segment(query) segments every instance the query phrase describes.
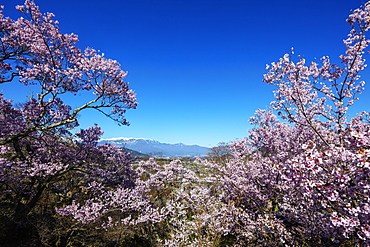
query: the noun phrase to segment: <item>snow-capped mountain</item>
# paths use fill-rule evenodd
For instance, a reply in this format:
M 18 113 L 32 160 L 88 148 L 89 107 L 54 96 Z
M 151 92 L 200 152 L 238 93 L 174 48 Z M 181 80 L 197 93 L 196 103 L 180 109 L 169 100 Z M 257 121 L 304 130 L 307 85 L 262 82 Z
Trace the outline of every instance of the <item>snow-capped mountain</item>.
M 196 145 L 187 145 L 180 143 L 174 144 L 162 143 L 155 140 L 152 140 L 140 138 L 129 138 L 119 137 L 121 138 L 101 139 L 99 143 L 102 144 L 107 143 L 116 145 L 124 147 L 144 154 L 148 154 L 154 156 L 171 156 L 169 157 L 178 156 L 201 156 L 210 152 L 208 148 Z

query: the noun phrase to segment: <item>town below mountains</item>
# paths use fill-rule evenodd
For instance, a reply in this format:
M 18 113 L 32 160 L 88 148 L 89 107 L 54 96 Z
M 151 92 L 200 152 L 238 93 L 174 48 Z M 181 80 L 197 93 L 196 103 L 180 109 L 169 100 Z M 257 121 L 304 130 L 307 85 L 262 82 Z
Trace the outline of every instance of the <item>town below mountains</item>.
M 188 145 L 181 143 L 174 144 L 162 143 L 158 141 L 149 139 L 137 138 L 127 138 L 121 137 L 119 138 L 101 139 L 99 144 L 103 144 L 107 143 L 119 146 L 125 148 L 129 150 L 133 150 L 135 152 L 132 152 L 134 156 L 141 156 L 141 154 L 145 156 L 160 157 L 186 157 L 203 156 L 210 152 L 209 148 L 196 145 Z

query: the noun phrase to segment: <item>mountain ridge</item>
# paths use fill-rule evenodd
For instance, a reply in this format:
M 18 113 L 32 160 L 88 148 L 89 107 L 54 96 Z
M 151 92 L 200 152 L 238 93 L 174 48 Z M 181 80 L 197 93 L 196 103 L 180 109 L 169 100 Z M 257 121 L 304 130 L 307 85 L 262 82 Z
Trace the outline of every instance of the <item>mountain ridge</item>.
M 161 157 L 165 156 L 170 157 L 175 157 L 186 156 L 191 157 L 198 156 L 202 156 L 209 153 L 209 148 L 196 145 L 189 145 L 181 143 L 171 144 L 167 143 L 163 143 L 153 139 L 137 138 L 118 137 L 116 138 L 105 138 L 100 140 L 99 144 L 107 143 L 123 147 L 145 154 L 153 156 Z

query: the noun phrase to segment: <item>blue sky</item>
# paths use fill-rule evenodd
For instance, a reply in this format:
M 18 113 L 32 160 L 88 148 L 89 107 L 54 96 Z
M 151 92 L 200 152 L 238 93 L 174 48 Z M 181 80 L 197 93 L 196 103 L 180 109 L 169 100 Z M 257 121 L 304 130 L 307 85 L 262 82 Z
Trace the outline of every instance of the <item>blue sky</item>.
M 169 143 L 196 144 L 211 147 L 220 142 L 226 142 L 245 137 L 250 126 L 248 120 L 258 108 L 266 108 L 273 98 L 272 87 L 262 82 L 266 64 L 276 61 L 293 46 L 296 54 L 304 55 L 308 61 L 327 55 L 335 59 L 344 51 L 343 41 L 349 30 L 349 26 L 345 21 L 351 10 L 366 2 L 361 0 L 272 0 L 256 1 L 243 0 L 105 0 L 35 0 L 42 12 L 51 12 L 55 14 L 62 32 L 78 34 L 80 39 L 79 48 L 92 47 L 105 53 L 106 57 L 118 60 L 124 70 L 129 72 L 128 81 L 137 94 L 139 105 L 136 110 L 129 110 L 126 115 L 131 126 L 120 126 L 95 111 L 83 113 L 80 118 L 81 128 L 97 123 L 105 130 L 104 138 L 121 137 L 147 138 Z M 5 15 L 15 18 L 19 15 L 13 6 L 24 3 L 20 0 L 0 0 L 0 4 L 5 5 Z M 356 105 L 355 111 L 367 110 L 370 102 L 370 92 L 365 91 Z M 0 90 L 4 90 L 6 96 L 15 98 L 19 96 L 15 87 L 11 85 L 2 85 Z M 363 73 L 364 79 L 369 78 L 369 69 Z

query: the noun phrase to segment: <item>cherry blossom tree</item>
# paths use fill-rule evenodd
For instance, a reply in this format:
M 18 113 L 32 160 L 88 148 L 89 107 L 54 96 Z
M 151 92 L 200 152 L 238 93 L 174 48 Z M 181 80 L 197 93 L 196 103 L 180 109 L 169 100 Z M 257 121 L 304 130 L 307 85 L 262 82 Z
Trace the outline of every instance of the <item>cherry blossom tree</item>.
M 369 113 L 359 113 L 357 117 L 349 118 L 348 110 L 355 102 L 362 91 L 365 83 L 360 80 L 360 74 L 366 67 L 364 56 L 370 41 L 366 36 L 370 23 L 370 2 L 355 10 L 347 20 L 352 29 L 344 41 L 346 52 L 340 56 L 341 65 L 332 64 L 329 57 L 323 57 L 320 64 L 316 61 L 308 64 L 304 58 L 295 59 L 293 51 L 285 55 L 277 62 L 267 66 L 268 71 L 263 80 L 276 87 L 275 94 L 276 101 L 271 102 L 271 110 L 258 110 L 250 122 L 256 126 L 249 133 L 248 137 L 231 145 L 233 159 L 225 165 L 212 165 L 216 170 L 214 180 L 218 182 L 223 203 L 237 207 L 229 216 L 234 218 L 226 233 L 233 235 L 235 246 L 255 245 L 268 246 L 280 244 L 292 246 L 313 245 L 325 246 L 348 245 L 359 245 L 368 246 L 370 242 L 369 207 L 370 203 L 369 136 Z
M 0 98 L 0 143 L 1 147 L 0 170 L 0 182 L 1 200 L 11 214 L 4 216 L 2 236 L 18 238 L 24 232 L 32 232 L 31 218 L 38 214 L 43 218 L 50 214 L 55 216 L 55 207 L 64 216 L 71 207 L 82 208 L 96 207 L 85 214 L 82 221 L 89 222 L 95 216 L 106 212 L 109 207 L 103 208 L 97 206 L 99 200 L 122 196 L 121 200 L 132 200 L 132 204 L 122 208 L 123 215 L 141 204 L 145 209 L 135 209 L 143 215 L 148 215 L 144 205 L 148 202 L 142 191 L 135 189 L 136 174 L 130 166 L 133 160 L 129 155 L 117 147 L 106 145 L 96 145 L 103 132 L 97 125 L 73 134 L 72 130 L 79 126 L 77 118 L 79 113 L 87 109 L 93 109 L 123 125 L 128 124 L 124 116 L 126 109 L 134 109 L 137 105 L 135 93 L 130 89 L 125 79 L 127 72 L 123 71 L 117 61 L 105 58 L 103 54 L 89 47 L 82 52 L 76 45 L 78 41 L 77 35 L 61 33 L 52 13 L 42 14 L 33 1 L 26 0 L 24 5 L 15 7 L 24 15 L 16 20 L 4 16 L 0 11 L 0 84 L 11 83 L 16 86 L 29 86 L 33 91 L 27 101 L 15 105 L 1 93 Z M 75 109 L 63 102 L 65 97 L 77 97 L 77 93 L 83 93 L 87 100 Z M 67 245 L 66 236 L 71 236 L 71 231 L 65 230 L 65 236 L 54 234 L 60 239 L 59 246 Z M 37 235 L 42 236 L 42 232 L 36 227 Z
M 137 104 L 134 92 L 130 90 L 125 79 L 127 72 L 122 71 L 118 62 L 114 60 L 105 58 L 104 54 L 100 54 L 90 47 L 82 51 L 75 46 L 78 41 L 77 35 L 61 33 L 57 25 L 59 23 L 53 19 L 54 15 L 50 13 L 43 15 L 33 1 L 25 1 L 25 5 L 16 7 L 25 16 L 13 21 L 0 14 L 1 37 L 0 68 L 1 72 L 0 83 L 13 82 L 16 77 L 24 85 L 37 85 L 39 90 L 26 105 L 28 110 L 23 116 L 27 120 L 27 126 L 22 126 L 22 130 L 1 140 L 2 144 L 9 143 L 30 133 L 50 129 L 57 129 L 62 126 L 74 127 L 78 124 L 76 118 L 79 112 L 86 109 L 95 109 L 122 124 L 127 124 L 124 115 L 126 108 L 135 108 Z M 61 98 L 64 95 L 74 95 L 81 91 L 91 92 L 90 99 L 79 107 L 73 109 L 69 106 L 64 104 Z

